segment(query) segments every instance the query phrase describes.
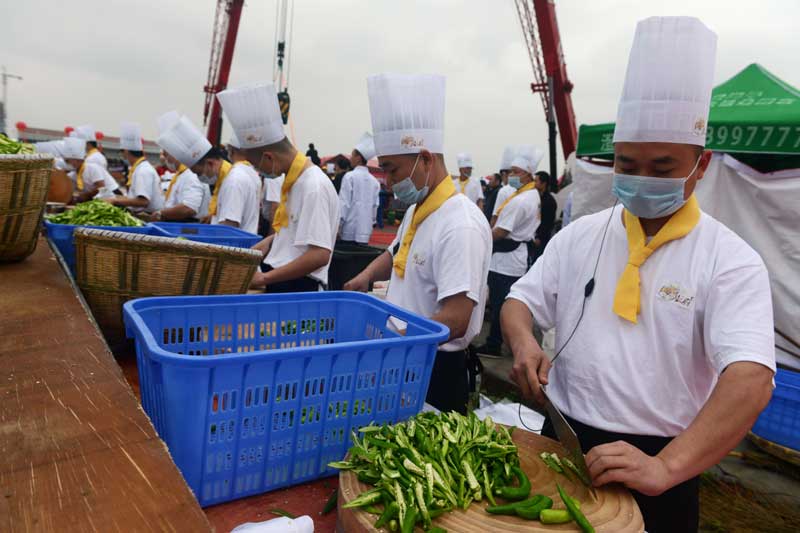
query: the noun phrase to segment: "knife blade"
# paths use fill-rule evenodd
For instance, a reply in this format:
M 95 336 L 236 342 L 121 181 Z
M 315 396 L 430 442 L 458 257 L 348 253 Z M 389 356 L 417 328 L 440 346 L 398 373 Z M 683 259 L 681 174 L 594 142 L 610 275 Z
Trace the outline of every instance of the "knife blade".
M 586 464 L 580 443 L 574 431 L 561 413 L 550 400 L 547 394 L 544 386 L 540 384 L 540 388 L 545 400 L 545 407 L 549 416 L 558 439 L 568 452 L 570 458 L 581 474 L 584 482 L 588 481 L 588 487 L 593 497 L 596 499 L 596 492 L 592 483 L 592 478 Z

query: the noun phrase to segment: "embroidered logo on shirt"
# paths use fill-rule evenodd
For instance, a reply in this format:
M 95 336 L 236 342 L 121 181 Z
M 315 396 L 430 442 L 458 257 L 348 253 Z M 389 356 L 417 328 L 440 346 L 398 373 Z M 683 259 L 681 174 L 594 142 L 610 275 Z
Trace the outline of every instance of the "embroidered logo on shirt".
M 673 302 L 686 309 L 690 308 L 694 300 L 695 296 L 694 292 L 681 287 L 675 283 L 669 283 L 662 286 L 657 293 L 658 298 L 664 301 Z
M 414 253 L 411 259 L 414 264 L 421 267 L 425 265 L 426 261 L 427 260 L 416 253 Z

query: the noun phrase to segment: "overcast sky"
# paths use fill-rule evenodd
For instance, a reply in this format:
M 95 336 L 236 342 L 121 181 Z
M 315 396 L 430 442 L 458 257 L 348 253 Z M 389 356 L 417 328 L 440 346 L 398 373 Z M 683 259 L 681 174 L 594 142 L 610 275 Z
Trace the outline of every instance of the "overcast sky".
M 447 76 L 445 154 L 449 168 L 454 171 L 456 152 L 472 152 L 477 172 L 483 175 L 496 170 L 505 144 L 534 143 L 546 149 L 547 129 L 539 97 L 529 93 L 532 72 L 513 0 L 295 0 L 289 79 L 294 137 L 299 148 L 313 141 L 322 155 L 350 151 L 362 132 L 371 128 L 365 77 L 376 72 L 439 73 Z M 69 0 L 23 0 L 6 7 L 0 20 L 0 63 L 25 80 L 8 82 L 9 127 L 21 119 L 31 126 L 59 129 L 90 122 L 108 135 L 117 135 L 121 120 L 140 121 L 146 138 L 155 138 L 157 115 L 175 107 L 200 125 L 216 0 Z M 716 84 L 726 80 L 753 61 L 759 63 L 794 86 L 800 86 L 800 39 L 797 35 L 800 7 L 799 0 L 558 0 L 557 13 L 578 124 L 613 121 L 636 21 L 651 15 L 695 15 L 719 35 Z M 229 86 L 272 79 L 276 0 L 249 0 L 244 8 Z

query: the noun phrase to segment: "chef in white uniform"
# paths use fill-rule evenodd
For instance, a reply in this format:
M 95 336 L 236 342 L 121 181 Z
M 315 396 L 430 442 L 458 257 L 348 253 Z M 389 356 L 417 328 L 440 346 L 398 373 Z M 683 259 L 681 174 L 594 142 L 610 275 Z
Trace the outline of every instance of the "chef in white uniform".
M 228 145 L 228 149 L 231 160 L 231 166 L 230 170 L 219 188 L 216 213 L 211 217 L 211 224 L 221 224 L 239 228 L 250 233 L 257 234 L 258 228 L 260 201 L 259 197 L 261 185 L 258 173 L 247 159 L 247 154 L 234 134 Z
M 154 212 L 161 209 L 164 201 L 160 185 L 160 178 L 155 169 L 144 156 L 140 125 L 125 121 L 121 126 L 120 143 L 122 151 L 122 156 L 129 164 L 126 196 L 117 196 L 104 200 L 115 205 L 132 208 L 136 211 Z
M 281 200 L 273 221 L 274 233 L 255 246 L 265 254 L 264 271 L 255 273 L 252 286 L 271 292 L 296 292 L 315 291 L 327 285 L 329 265 L 338 229 L 339 207 L 336 192 L 329 178 L 308 158 L 294 147 L 285 135 L 275 88 L 269 82 L 221 91 L 217 96 L 241 146 L 240 150 L 247 160 L 260 171 L 272 175 L 286 174 L 281 189 Z M 226 188 L 233 174 L 233 169 L 224 183 Z M 221 208 L 224 200 L 220 197 Z
M 502 186 L 497 194 L 494 210 L 493 209 L 491 224 L 494 224 L 500 206 L 504 204 L 507 199 L 521 186 L 518 180 L 510 181 L 510 170 L 512 161 L 515 159 L 519 147 L 514 145 L 510 145 L 505 148 L 501 158 L 500 171 L 502 182 Z
M 156 141 L 165 153 L 166 166 L 173 174 L 166 190 L 164 208 L 146 217 L 149 220 L 157 220 L 187 222 L 194 222 L 207 214 L 210 195 L 207 186 L 201 183 L 195 171 L 201 158 L 211 149 L 211 144 L 188 118 L 184 116 L 165 126 L 166 130 L 161 133 Z
M 409 205 L 392 246 L 345 286 L 346 290 L 366 291 L 371 282 L 390 279 L 386 301 L 447 325 L 451 337 L 440 346 L 436 357 L 426 400 L 440 410 L 465 412 L 469 396 L 473 389 L 477 358 L 468 352 L 469 342 L 480 332 L 486 300 L 485 282 L 490 259 L 491 233 L 484 215 L 472 201 L 456 190 L 443 158 L 445 77 L 437 75 L 410 75 L 384 74 L 368 77 L 368 90 L 375 143 L 380 165 L 397 199 Z
M 90 164 L 98 165 L 107 170 L 107 160 L 101 151 L 99 150 L 97 140 L 95 127 L 91 125 L 81 125 L 76 128 L 70 133 L 70 137 L 75 137 L 84 140 L 86 145 L 86 155 L 85 160 Z
M 547 395 L 567 418 L 580 439 L 594 484 L 621 483 L 632 489 L 650 533 L 697 531 L 699 475 L 719 461 L 740 442 L 770 399 L 775 364 L 772 303 L 767 269 L 758 254 L 737 235 L 701 210 L 692 191 L 710 163 L 711 152 L 704 150 L 715 64 L 716 35 L 695 17 L 651 17 L 637 24 L 615 126 L 613 192 L 621 204 L 575 221 L 554 236 L 531 270 L 513 287 L 502 312 L 503 331 L 514 353 L 513 376 L 525 395 L 542 399 L 539 384 L 548 384 Z M 542 329 L 556 328 L 556 360 L 551 364 L 531 334 L 534 319 Z M 542 434 L 555 435 L 547 420 Z
M 64 140 L 58 140 L 56 141 L 44 141 L 35 143 L 34 147 L 37 153 L 48 154 L 52 155 L 54 159 L 54 168 L 58 170 L 62 170 L 69 173 L 69 165 L 64 161 L 63 154 Z
M 68 137 L 63 140 L 62 151 L 68 168 L 74 176 L 74 187 L 73 201 L 77 203 L 90 200 L 102 192 L 104 196 L 113 196 L 113 192 L 118 189 L 118 185 L 112 176 L 102 166 L 90 162 L 86 152 L 86 144 L 83 139 L 75 137 Z
M 527 272 L 530 254 L 535 234 L 540 222 L 540 197 L 535 185 L 534 174 L 543 156 L 543 151 L 532 146 L 518 146 L 516 158 L 511 162 L 509 181 L 521 184 L 510 197 L 497 207 L 495 221 L 492 226 L 493 250 L 488 279 L 488 284 L 490 295 L 491 321 L 490 331 L 484 344 L 476 349 L 479 354 L 489 357 L 501 357 L 503 340 L 500 321 L 500 311 L 504 301 L 514 283 Z
M 350 243 L 368 244 L 375 223 L 379 199 L 380 185 L 376 178 L 368 171 L 367 162 L 375 156 L 374 140 L 372 135 L 366 131 L 362 136 L 351 154 L 351 162 L 354 168 L 343 176 L 339 197 L 341 220 L 340 232 L 342 241 Z
M 473 164 L 471 155 L 467 153 L 459 153 L 457 156 L 457 163 L 460 175 L 453 180 L 457 190 L 462 194 L 464 194 L 482 210 L 484 197 L 480 179 L 476 178 L 472 178 Z

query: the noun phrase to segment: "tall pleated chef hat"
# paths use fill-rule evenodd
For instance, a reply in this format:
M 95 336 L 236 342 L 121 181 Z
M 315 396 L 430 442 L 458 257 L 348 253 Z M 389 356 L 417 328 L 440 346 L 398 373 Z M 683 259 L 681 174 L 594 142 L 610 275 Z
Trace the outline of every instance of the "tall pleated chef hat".
M 233 130 L 230 135 L 230 137 L 227 143 L 229 145 L 237 149 L 241 149 L 241 143 L 236 135 L 236 134 Z
M 376 154 L 374 136 L 369 132 L 365 132 L 361 137 L 355 147 L 355 148 L 363 157 L 367 161 L 373 158 Z
M 375 148 L 378 156 L 419 153 L 421 149 L 426 149 L 432 153 L 443 153 L 445 93 L 445 77 L 440 75 L 415 75 L 379 74 L 368 77 L 367 82 L 373 133 L 375 138 Z
M 468 153 L 459 153 L 457 156 L 457 162 L 458 168 L 469 168 L 473 167 L 473 163 L 471 155 Z
M 717 36 L 698 19 L 691 17 L 653 17 L 640 21 L 637 25 L 629 60 L 615 127 L 613 142 L 659 142 L 680 143 L 704 146 L 715 67 Z
M 85 141 L 96 141 L 96 132 L 94 126 L 86 124 L 77 127 L 72 131 L 71 131 L 69 136 L 81 139 Z
M 202 133 L 186 116 L 182 116 L 169 130 L 163 133 L 158 137 L 157 142 L 160 147 L 183 164 L 190 167 L 197 163 L 211 148 L 210 142 L 204 137 Z
M 139 124 L 130 122 L 122 122 L 120 129 L 120 145 L 121 149 L 136 151 L 143 151 L 143 146 L 141 136 L 141 129 Z
M 261 147 L 281 141 L 285 136 L 284 129 L 275 87 L 270 83 L 264 82 L 226 90 L 216 95 L 232 128 L 243 149 Z
M 181 120 L 181 116 L 176 110 L 172 110 L 166 112 L 158 117 L 157 121 L 158 131 L 160 135 L 166 132 Z
M 515 157 L 518 147 L 513 145 L 505 146 L 502 156 L 500 166 L 500 170 L 506 170 L 510 169 L 512 161 Z
M 62 148 L 63 158 L 68 159 L 84 159 L 86 152 L 86 142 L 84 139 L 77 137 L 67 137 L 63 139 L 64 144 Z
M 62 151 L 59 146 L 59 141 L 42 141 L 34 144 L 35 153 L 50 154 L 56 157 L 62 157 Z
M 526 171 L 531 174 L 535 173 L 544 155 L 544 151 L 532 145 L 522 145 L 517 147 L 516 154 L 510 165 L 512 167 L 516 167 Z

